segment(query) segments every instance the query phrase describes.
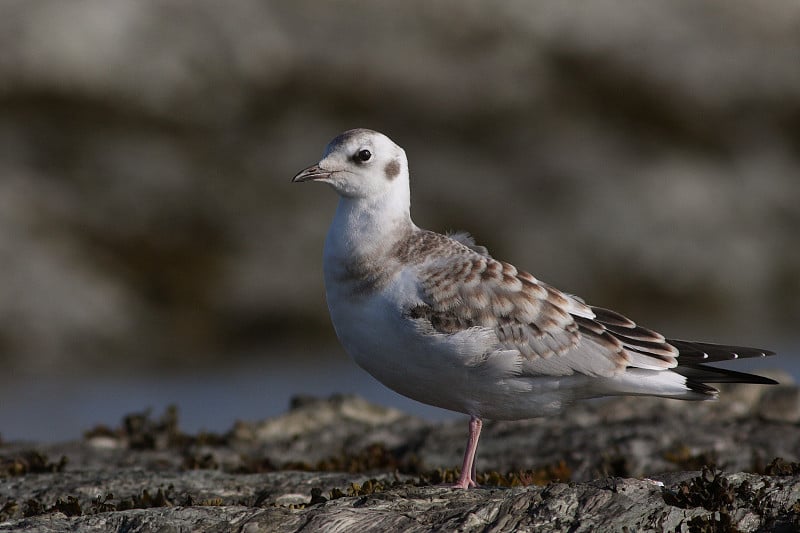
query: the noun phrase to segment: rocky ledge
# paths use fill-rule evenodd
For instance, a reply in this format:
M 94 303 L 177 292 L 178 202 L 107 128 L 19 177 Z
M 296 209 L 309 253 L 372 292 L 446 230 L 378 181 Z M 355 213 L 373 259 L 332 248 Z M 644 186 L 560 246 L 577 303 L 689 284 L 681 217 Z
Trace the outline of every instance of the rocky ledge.
M 798 531 L 800 525 L 800 389 L 790 384 L 774 387 L 741 386 L 724 390 L 722 401 L 697 403 L 650 399 L 617 399 L 581 404 L 555 418 L 485 424 L 479 454 L 479 488 L 462 492 L 442 485 L 454 479 L 466 438 L 466 421 L 431 423 L 351 397 L 297 398 L 284 416 L 256 423 L 239 422 L 225 435 L 181 433 L 174 409 L 156 418 L 144 413 L 127 415 L 118 428 L 95 427 L 79 442 L 39 445 L 12 442 L 0 444 L 0 531 L 322 531 L 497 531 L 513 529 L 535 531 Z

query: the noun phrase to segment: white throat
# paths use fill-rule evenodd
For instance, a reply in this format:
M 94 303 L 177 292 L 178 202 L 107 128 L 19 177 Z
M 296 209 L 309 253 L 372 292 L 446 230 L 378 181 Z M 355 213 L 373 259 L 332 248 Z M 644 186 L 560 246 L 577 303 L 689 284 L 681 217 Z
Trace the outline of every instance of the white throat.
M 334 218 L 326 239 L 324 255 L 326 260 L 348 260 L 360 256 L 379 254 L 414 227 L 410 217 L 410 196 L 408 182 L 397 184 L 380 195 L 364 198 L 356 198 L 340 197 Z

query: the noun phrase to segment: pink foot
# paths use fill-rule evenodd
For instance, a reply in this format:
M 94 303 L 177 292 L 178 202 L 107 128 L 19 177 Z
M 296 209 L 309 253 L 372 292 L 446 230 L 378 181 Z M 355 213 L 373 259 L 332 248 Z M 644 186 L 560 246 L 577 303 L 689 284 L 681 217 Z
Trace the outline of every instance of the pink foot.
M 467 489 L 473 487 L 478 487 L 476 480 L 475 460 L 478 442 L 482 426 L 482 420 L 472 415 L 469 425 L 469 436 L 459 479 L 451 488 Z
M 454 484 L 448 486 L 451 488 L 458 489 L 466 489 L 475 487 L 476 488 L 480 486 L 472 479 L 460 479 Z

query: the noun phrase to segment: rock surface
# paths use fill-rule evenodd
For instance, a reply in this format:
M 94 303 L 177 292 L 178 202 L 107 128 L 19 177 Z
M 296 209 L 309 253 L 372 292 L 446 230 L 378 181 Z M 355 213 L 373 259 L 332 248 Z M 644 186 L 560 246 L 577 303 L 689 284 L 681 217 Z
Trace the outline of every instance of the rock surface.
M 756 387 L 726 389 L 723 401 L 698 403 L 643 399 L 616 399 L 578 405 L 556 418 L 519 422 L 486 422 L 479 453 L 479 489 L 464 491 L 438 486 L 454 479 L 466 436 L 466 423 L 432 424 L 352 397 L 298 398 L 288 414 L 259 423 L 239 423 L 225 435 L 185 435 L 179 431 L 174 411 L 155 419 L 144 414 L 128 415 L 118 429 L 94 428 L 83 441 L 45 446 L 10 442 L 0 446 L 0 531 L 301 531 L 508 531 L 650 531 L 796 531 L 800 524 L 800 428 L 796 422 L 760 415 L 784 407 L 786 395 L 762 394 Z

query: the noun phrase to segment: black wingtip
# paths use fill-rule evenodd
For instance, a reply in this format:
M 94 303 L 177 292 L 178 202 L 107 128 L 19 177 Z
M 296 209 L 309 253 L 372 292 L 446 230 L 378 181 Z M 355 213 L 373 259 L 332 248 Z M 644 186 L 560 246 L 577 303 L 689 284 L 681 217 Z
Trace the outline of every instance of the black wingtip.
M 667 342 L 677 348 L 679 352 L 678 360 L 680 364 L 686 364 L 709 363 L 729 360 L 751 358 L 760 358 L 775 355 L 775 352 L 766 349 L 731 345 L 727 345 L 694 341 L 688 341 L 676 339 L 667 339 Z
M 781 383 L 773 379 L 755 374 L 741 372 L 698 364 L 678 366 L 672 370 L 686 377 L 690 381 L 697 383 L 734 383 L 768 385 L 777 385 Z
M 778 385 L 781 383 L 776 380 L 762 376 L 754 375 L 751 374 L 750 376 L 757 379 L 757 381 L 748 381 L 747 383 L 763 384 L 768 385 Z
M 686 385 L 691 391 L 702 394 L 709 397 L 716 398 L 719 394 L 719 390 L 716 388 L 699 381 L 689 378 L 687 378 Z

